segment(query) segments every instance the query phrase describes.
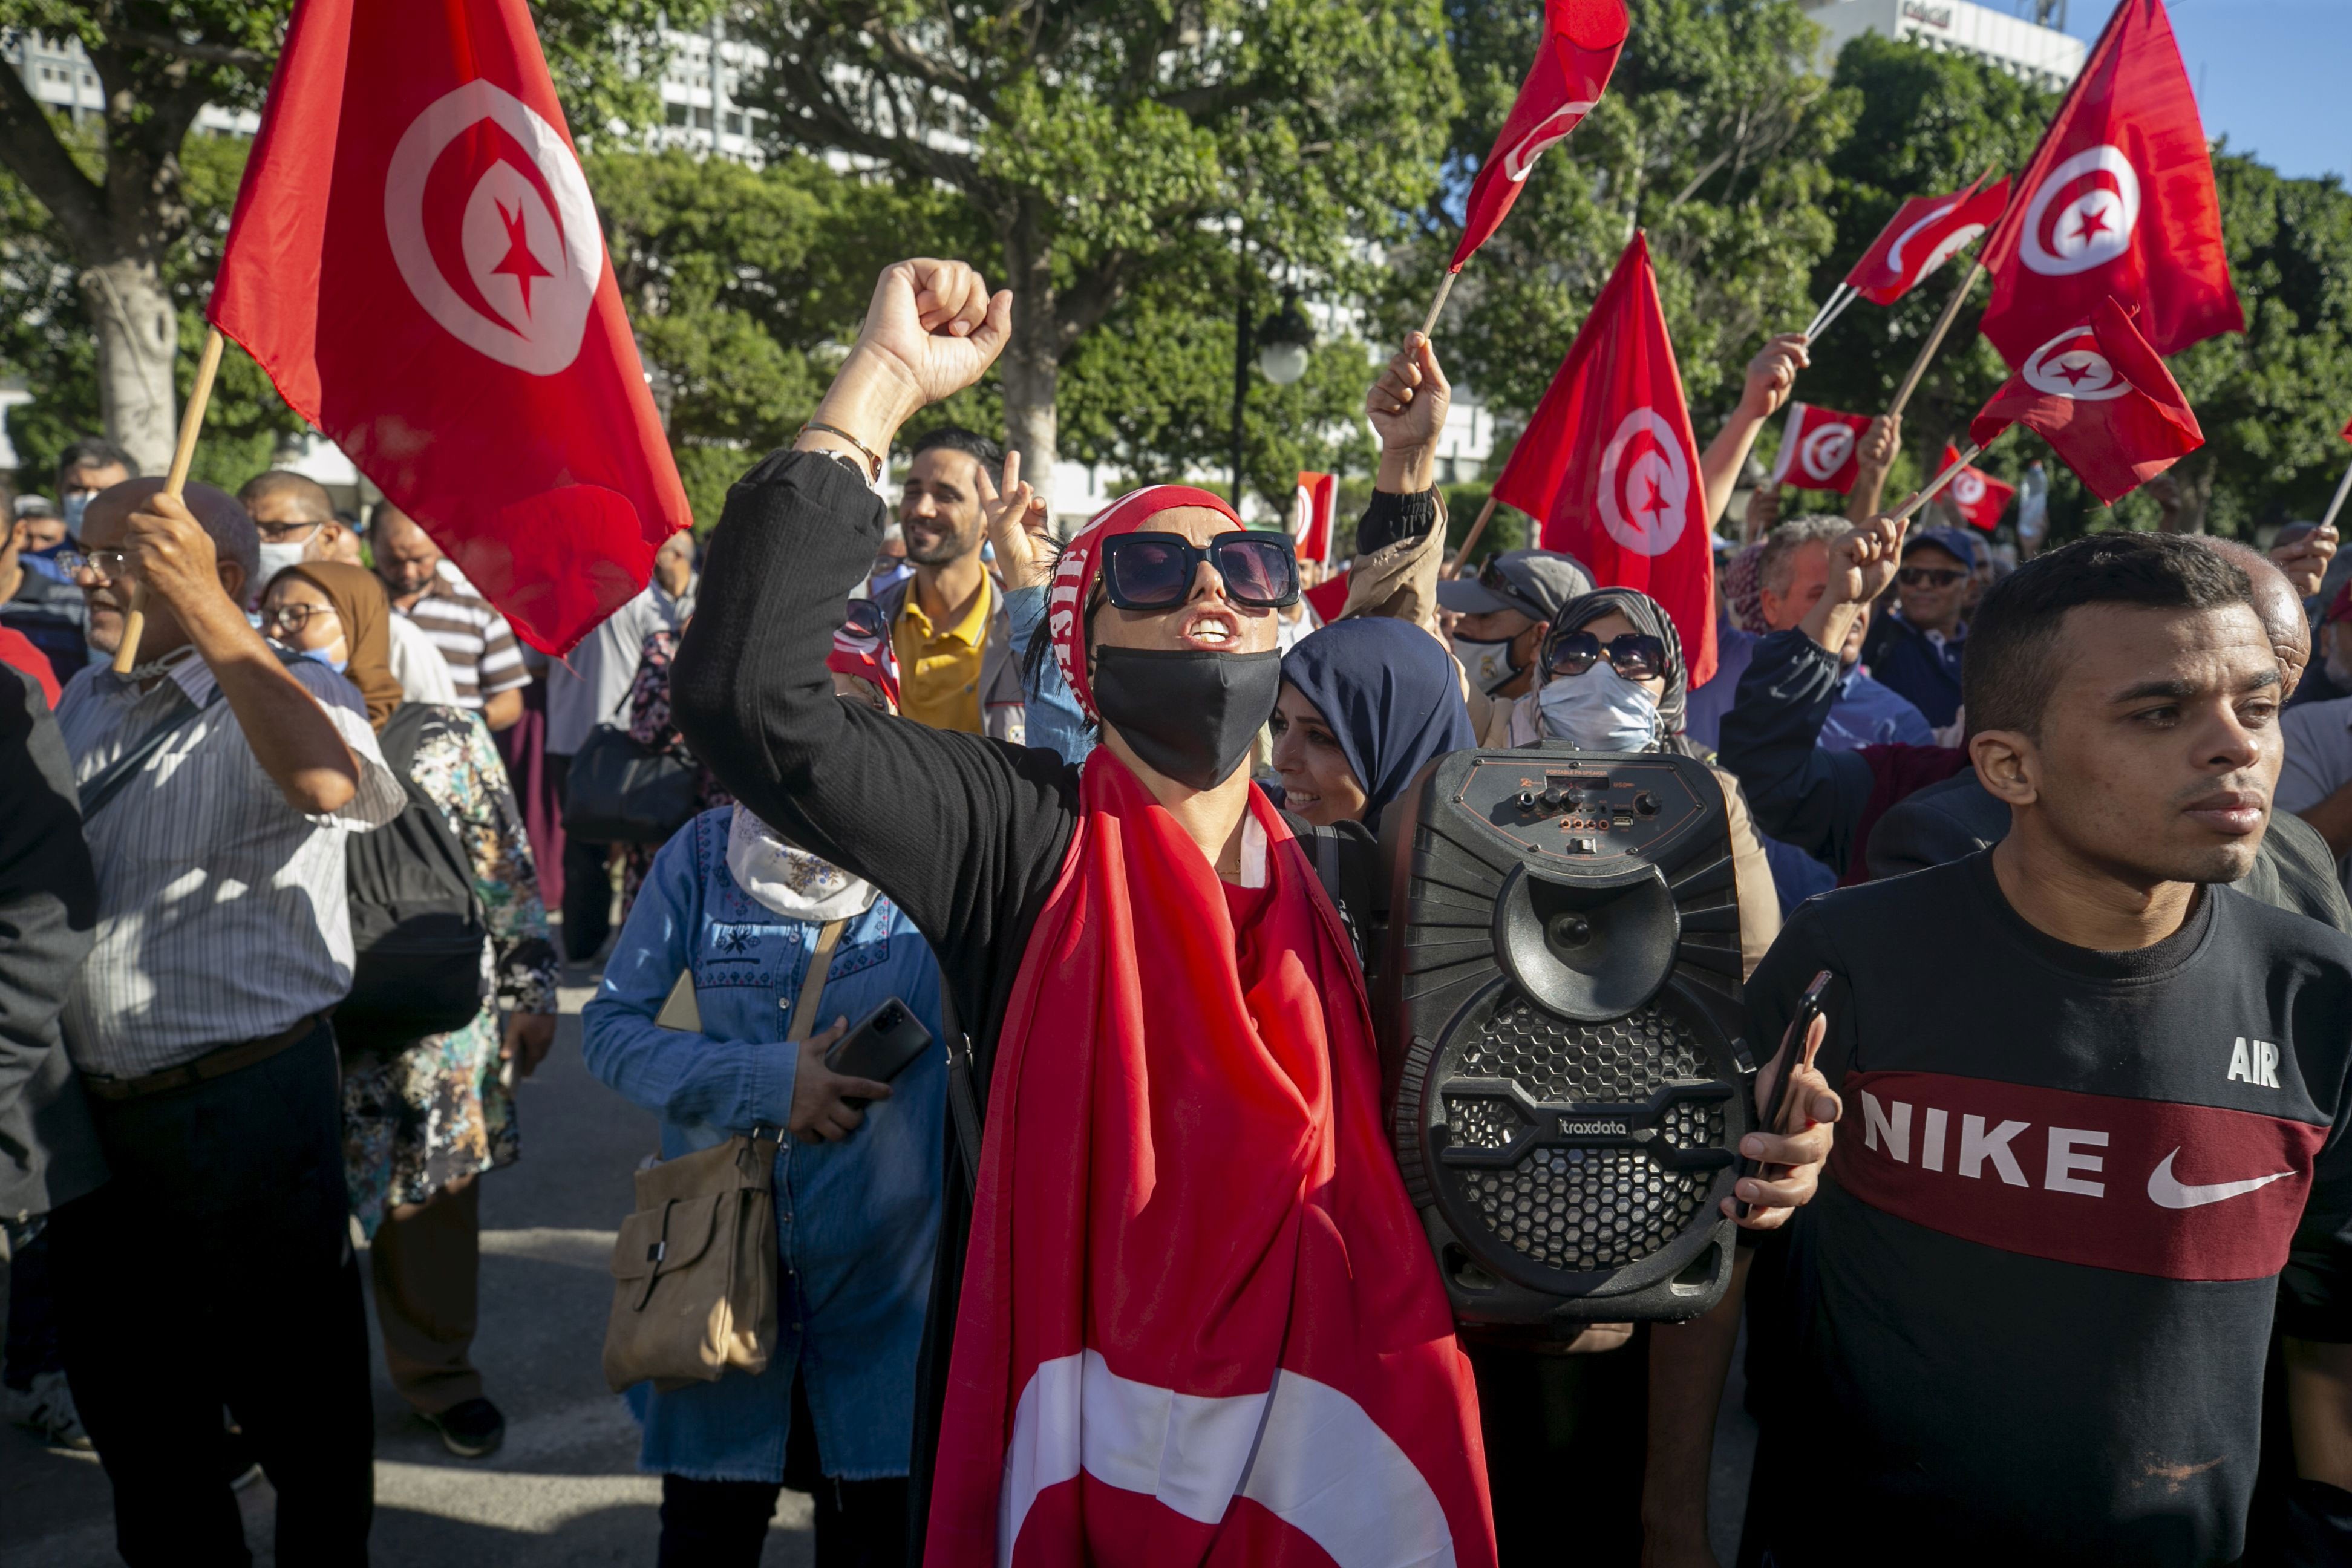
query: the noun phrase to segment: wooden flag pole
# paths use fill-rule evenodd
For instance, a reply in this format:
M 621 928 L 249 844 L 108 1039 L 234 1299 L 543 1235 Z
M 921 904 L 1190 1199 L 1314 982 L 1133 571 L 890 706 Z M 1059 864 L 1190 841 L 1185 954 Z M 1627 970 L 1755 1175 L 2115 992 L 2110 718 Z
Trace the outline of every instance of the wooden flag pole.
M 2348 468 L 2335 492 L 2332 500 L 2319 526 L 2323 530 L 2333 525 L 2345 503 L 2348 492 L 2352 492 L 2352 468 Z
M 224 348 L 224 337 L 217 327 L 210 327 L 205 342 L 179 431 L 176 448 L 162 493 L 177 500 L 182 497 Z M 135 578 L 131 581 L 121 638 L 113 660 L 113 671 L 120 676 L 128 676 L 136 664 L 139 646 L 143 635 L 143 584 Z
M 1958 453 L 1954 461 L 1921 490 L 1914 495 L 1898 510 L 1890 515 L 1890 521 L 1904 521 L 1912 517 L 1944 489 L 1956 476 L 1985 450 L 1987 447 L 1971 441 L 1966 448 Z
M 1491 491 L 1455 556 L 1442 574 L 1448 579 L 1457 578 L 1471 551 L 1478 542 L 1498 504 L 1496 497 Z
M 1459 274 L 1458 269 L 1449 271 L 1444 275 L 1432 302 L 1421 331 L 1424 338 L 1430 338 Z
M 1926 368 L 1939 348 L 1963 303 L 1987 268 L 1980 254 L 1959 286 L 1950 298 L 1895 396 L 1888 412 L 1890 419 L 1900 416 L 1923 376 Z

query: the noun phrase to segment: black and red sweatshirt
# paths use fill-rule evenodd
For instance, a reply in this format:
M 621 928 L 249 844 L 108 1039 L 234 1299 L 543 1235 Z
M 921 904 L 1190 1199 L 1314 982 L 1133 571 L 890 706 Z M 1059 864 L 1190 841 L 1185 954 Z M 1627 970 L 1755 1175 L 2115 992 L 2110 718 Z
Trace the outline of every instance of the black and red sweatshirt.
M 1748 988 L 1755 1038 L 1776 1040 L 1814 973 L 1832 973 L 1822 1066 L 1848 1108 L 1819 1197 L 1792 1222 L 1786 1255 L 1759 1286 L 1760 1458 L 1784 1483 L 1765 1491 L 1810 1500 L 1800 1516 L 1760 1521 L 1781 1568 L 1853 1561 L 2220 1564 L 2238 1559 L 2259 1455 L 2264 1354 L 2274 1316 L 2290 1337 L 2352 1342 L 2352 1142 L 2345 1115 L 2352 1047 L 2352 938 L 2219 887 L 2206 889 L 2179 932 L 2146 950 L 2105 953 L 2063 944 L 2026 922 L 2001 896 L 1990 854 L 1822 897 L 1794 915 Z

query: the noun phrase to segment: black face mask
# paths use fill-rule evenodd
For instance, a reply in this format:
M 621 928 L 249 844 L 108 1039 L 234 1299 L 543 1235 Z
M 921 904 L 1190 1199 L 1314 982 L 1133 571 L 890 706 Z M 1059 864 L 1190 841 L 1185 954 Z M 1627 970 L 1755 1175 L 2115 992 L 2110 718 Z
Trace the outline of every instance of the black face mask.
M 1281 685 L 1281 654 L 1276 650 L 1252 654 L 1105 647 L 1097 649 L 1091 684 L 1095 705 L 1104 722 L 1118 731 L 1143 763 L 1193 789 L 1207 790 L 1224 781 L 1242 763 L 1257 731 L 1273 714 Z

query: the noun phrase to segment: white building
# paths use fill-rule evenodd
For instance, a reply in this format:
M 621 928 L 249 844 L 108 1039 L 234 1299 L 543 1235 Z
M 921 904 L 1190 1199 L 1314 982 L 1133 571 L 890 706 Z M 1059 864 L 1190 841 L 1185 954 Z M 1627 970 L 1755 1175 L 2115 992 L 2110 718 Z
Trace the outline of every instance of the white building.
M 1825 72 L 1848 39 L 1867 31 L 1898 40 L 1915 40 L 1934 48 L 1975 56 L 2047 89 L 2055 90 L 2070 85 L 2082 69 L 2087 52 L 2085 43 L 2058 29 L 1969 0 L 1802 0 L 1810 19 L 1823 29 L 1822 59 Z

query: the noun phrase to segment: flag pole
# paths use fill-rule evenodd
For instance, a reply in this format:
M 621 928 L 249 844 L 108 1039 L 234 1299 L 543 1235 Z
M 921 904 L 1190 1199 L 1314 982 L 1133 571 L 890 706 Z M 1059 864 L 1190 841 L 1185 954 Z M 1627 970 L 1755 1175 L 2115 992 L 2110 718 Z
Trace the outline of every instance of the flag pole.
M 1459 274 L 1459 268 L 1450 270 L 1444 275 L 1431 304 L 1421 331 L 1425 339 L 1431 336 Z
M 1849 289 L 1817 321 L 1813 329 L 1806 334 L 1809 342 L 1816 339 L 1831 326 L 1860 295 L 1858 290 Z
M 2324 530 L 2333 525 L 2345 503 L 2348 492 L 2352 492 L 2352 468 L 2348 468 L 2335 492 L 2324 517 L 2318 526 Z
M 224 339 L 219 328 L 209 326 L 180 427 L 175 451 L 162 493 L 176 500 L 182 497 L 224 348 Z M 111 667 L 118 676 L 128 676 L 136 665 L 139 646 L 143 635 L 143 583 L 134 578 L 131 584 L 122 633 Z
M 1470 552 L 1479 541 L 1498 503 L 1496 496 L 1491 491 L 1453 561 L 1442 575 L 1448 579 L 1457 579 Z
M 1900 416 L 1923 376 L 1925 370 L 1947 335 L 1960 308 L 1987 268 L 1980 253 L 1961 283 L 1952 295 L 1898 389 L 1888 412 L 1890 419 Z
M 1908 520 L 1942 491 L 1958 474 L 1986 449 L 1986 446 L 1971 441 L 1965 449 L 1958 452 L 1951 464 L 1890 516 L 1890 521 L 1902 521 Z
M 1809 340 L 1816 336 L 1834 316 L 1854 291 L 1850 284 L 1841 281 L 1817 312 L 1811 322 L 1801 335 Z

